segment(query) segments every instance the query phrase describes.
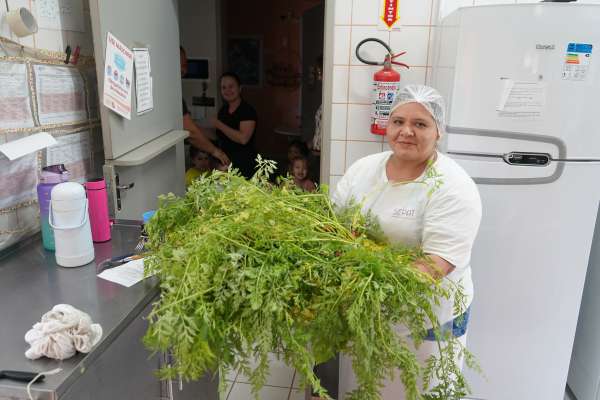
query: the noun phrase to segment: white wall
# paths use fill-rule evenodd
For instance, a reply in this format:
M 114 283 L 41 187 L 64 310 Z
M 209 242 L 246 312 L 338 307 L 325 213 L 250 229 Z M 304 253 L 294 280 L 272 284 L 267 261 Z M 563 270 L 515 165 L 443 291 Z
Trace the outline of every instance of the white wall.
M 207 95 L 216 99 L 217 91 L 217 80 L 220 69 L 220 42 L 219 38 L 220 24 L 219 0 L 179 0 L 179 12 L 180 38 L 181 44 L 186 50 L 188 58 L 209 58 L 209 77 Z M 182 80 L 182 86 L 183 95 L 189 107 L 192 108 L 192 96 L 202 96 L 202 80 Z M 215 109 L 208 108 L 207 115 L 216 113 Z
M 83 11 L 82 22 L 85 32 L 81 32 L 64 29 L 40 29 L 36 34 L 23 38 L 19 38 L 13 35 L 10 31 L 5 20 L 6 10 L 6 6 L 4 1 L 0 1 L 0 35 L 18 42 L 23 45 L 34 48 L 55 51 L 64 52 L 67 45 L 71 46 L 73 51 L 78 44 L 80 48 L 81 55 L 93 55 L 93 44 L 89 8 L 89 4 L 87 0 L 75 0 L 83 3 L 82 5 Z M 8 0 L 8 4 L 9 10 L 19 7 L 27 7 L 37 19 L 36 6 L 36 0 Z
M 536 3 L 540 0 L 400 0 L 400 20 L 402 30 L 390 32 L 377 30 L 377 16 L 380 0 L 335 0 L 335 20 L 333 46 L 333 82 L 330 149 L 330 184 L 332 189 L 350 165 L 361 157 L 388 149 L 382 137 L 370 134 L 370 86 L 373 73 L 381 68 L 361 64 L 353 54 L 357 43 L 364 38 L 375 37 L 383 40 L 390 45 L 394 52 L 407 51 L 408 53 L 400 59 L 411 66 L 410 70 L 399 69 L 402 84 L 418 83 L 427 84 L 431 75 L 432 57 L 429 50 L 439 19 L 462 6 L 474 6 L 509 3 Z M 370 48 L 363 47 L 361 54 L 367 54 L 372 58 L 382 60 L 385 53 L 377 44 Z M 600 0 L 585 0 L 578 3 L 600 3 Z
M 394 52 L 407 51 L 399 60 L 410 65 L 411 69 L 397 69 L 401 74 L 402 84 L 414 83 L 425 84 L 431 72 L 431 58 L 428 51 L 434 20 L 434 0 L 400 0 L 401 31 L 378 31 L 377 24 L 379 1 L 373 0 L 335 0 L 335 18 L 333 54 L 333 94 L 331 122 L 330 181 L 332 189 L 350 165 L 359 158 L 386 149 L 383 137 L 374 135 L 369 132 L 370 122 L 370 102 L 372 75 L 382 67 L 363 65 L 354 55 L 356 44 L 364 38 L 375 37 L 383 40 L 390 45 Z M 384 48 L 372 43 L 362 48 L 361 53 L 373 59 L 382 60 L 385 54 Z

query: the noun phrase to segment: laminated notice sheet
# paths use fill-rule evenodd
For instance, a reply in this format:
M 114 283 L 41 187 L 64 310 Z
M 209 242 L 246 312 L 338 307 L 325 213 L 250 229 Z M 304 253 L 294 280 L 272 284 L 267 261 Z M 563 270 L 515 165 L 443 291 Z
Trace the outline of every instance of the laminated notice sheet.
M 27 68 L 25 64 L 14 63 L 10 62 L 0 62 L 0 129 L 33 127 L 34 123 L 32 115 L 27 76 Z
M 53 124 L 82 122 L 87 120 L 87 113 L 85 99 L 85 91 L 83 79 L 79 72 L 73 68 L 45 65 L 34 65 L 39 118 L 40 124 L 44 125 Z
M 37 154 L 33 153 L 11 161 L 0 153 L 0 171 L 3 171 L 0 175 L 0 209 L 10 207 L 36 198 L 37 172 Z
M 135 69 L 136 95 L 137 113 L 140 115 L 152 110 L 154 106 L 153 101 L 153 92 L 151 72 L 150 54 L 148 48 L 133 48 L 134 55 Z
M 504 79 L 504 85 L 500 96 L 500 100 L 496 109 L 500 117 L 523 118 L 541 118 L 544 109 L 546 97 L 546 86 L 544 82 L 531 81 L 514 81 L 511 79 Z
M 46 149 L 46 165 L 64 164 L 69 174 L 71 180 L 80 182 L 84 182 L 91 170 L 91 159 L 90 134 L 89 130 L 77 133 L 56 137 L 57 144 Z
M 127 119 L 131 119 L 131 103 L 133 68 L 133 54 L 131 50 L 108 31 L 107 37 L 104 72 L 103 99 L 103 104 L 110 109 Z

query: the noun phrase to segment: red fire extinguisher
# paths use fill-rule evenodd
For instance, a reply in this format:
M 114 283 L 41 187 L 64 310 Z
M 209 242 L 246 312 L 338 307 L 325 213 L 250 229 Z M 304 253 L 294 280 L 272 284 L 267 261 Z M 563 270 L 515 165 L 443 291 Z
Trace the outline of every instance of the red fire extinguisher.
M 394 55 L 391 49 L 386 43 L 379 39 L 375 38 L 369 38 L 361 41 L 356 48 L 356 56 L 362 62 L 369 65 L 383 65 L 383 68 L 375 73 L 373 77 L 373 82 L 371 122 L 371 133 L 379 135 L 385 135 L 391 107 L 400 88 L 400 83 L 401 75 L 391 67 L 393 64 L 408 68 L 410 66 L 393 60 L 407 52 L 402 52 Z M 384 46 L 388 52 L 383 62 L 369 61 L 361 57 L 359 53 L 360 47 L 367 42 L 376 42 Z

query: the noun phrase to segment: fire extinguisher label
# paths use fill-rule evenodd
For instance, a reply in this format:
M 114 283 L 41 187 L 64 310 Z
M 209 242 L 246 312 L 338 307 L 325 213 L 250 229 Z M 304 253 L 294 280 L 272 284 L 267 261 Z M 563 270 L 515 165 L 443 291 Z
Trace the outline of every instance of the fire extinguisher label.
M 381 129 L 385 129 L 389 118 L 391 107 L 399 90 L 399 82 L 374 81 L 373 86 L 372 117 L 374 125 Z

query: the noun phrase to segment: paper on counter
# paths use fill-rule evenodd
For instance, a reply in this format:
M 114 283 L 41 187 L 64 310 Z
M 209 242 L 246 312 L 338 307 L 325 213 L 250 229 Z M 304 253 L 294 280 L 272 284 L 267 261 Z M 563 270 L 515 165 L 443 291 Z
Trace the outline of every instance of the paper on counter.
M 143 259 L 140 259 L 131 261 L 120 266 L 107 269 L 98 274 L 99 278 L 119 284 L 126 287 L 130 287 L 143 280 L 144 278 L 144 266 Z
M 16 140 L 0 145 L 0 152 L 4 154 L 11 161 L 26 155 L 56 144 L 57 142 L 50 134 L 43 132 L 35 134 Z

